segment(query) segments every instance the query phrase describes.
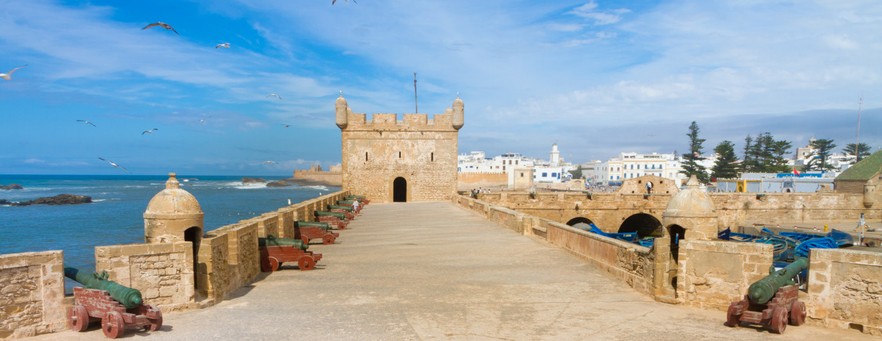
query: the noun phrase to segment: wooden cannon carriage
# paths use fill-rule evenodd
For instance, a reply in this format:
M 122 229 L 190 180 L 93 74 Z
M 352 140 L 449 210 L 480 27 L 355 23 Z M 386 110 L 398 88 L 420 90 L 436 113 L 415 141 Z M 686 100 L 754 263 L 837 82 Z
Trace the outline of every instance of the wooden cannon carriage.
M 734 327 L 744 323 L 758 324 L 762 325 L 774 333 L 782 334 L 788 323 L 797 327 L 805 322 L 806 314 L 805 303 L 798 300 L 798 286 L 793 282 L 793 278 L 808 267 L 808 260 L 804 258 L 800 258 L 784 268 L 775 272 L 773 268 L 770 275 L 752 284 L 748 289 L 748 294 L 740 301 L 731 303 L 727 311 L 727 319 L 724 325 Z
M 322 222 L 294 221 L 295 239 L 299 239 L 303 241 L 303 243 L 308 245 L 311 240 L 321 240 L 324 245 L 334 244 L 337 237 L 339 237 L 339 233 L 330 231 L 330 227 L 328 223 Z
M 160 310 L 153 306 L 143 304 L 140 291 L 123 286 L 115 282 L 108 280 L 106 272 L 101 274 L 93 273 L 84 273 L 75 268 L 64 267 L 64 275 L 86 286 L 73 288 L 74 304 L 68 311 L 68 324 L 72 330 L 79 332 L 85 331 L 92 322 L 101 321 L 101 327 L 105 336 L 109 338 L 116 338 L 122 336 L 126 329 L 142 329 L 156 331 L 162 326 L 162 315 Z
M 322 254 L 307 251 L 308 245 L 301 240 L 288 238 L 277 238 L 269 234 L 266 238 L 258 238 L 261 266 L 261 271 L 266 272 L 277 271 L 284 262 L 289 262 L 296 261 L 300 270 L 305 271 L 314 269 L 317 262 L 322 259 Z

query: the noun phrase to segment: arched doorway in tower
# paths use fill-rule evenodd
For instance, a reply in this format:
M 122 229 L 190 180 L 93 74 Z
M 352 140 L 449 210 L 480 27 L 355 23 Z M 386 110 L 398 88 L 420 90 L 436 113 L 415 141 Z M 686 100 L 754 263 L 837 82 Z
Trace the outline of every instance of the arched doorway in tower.
M 672 225 L 668 227 L 668 232 L 670 236 L 670 244 L 671 264 L 669 268 L 669 275 L 670 283 L 676 293 L 677 283 L 677 272 L 679 268 L 679 244 L 685 237 L 685 228 L 678 225 Z
M 623 221 L 618 231 L 619 233 L 628 232 L 637 232 L 639 238 L 652 237 L 660 237 L 664 235 L 664 230 L 660 221 L 652 215 L 644 213 L 638 213 L 629 217 Z
M 594 223 L 589 219 L 584 217 L 583 217 L 576 217 L 571 219 L 565 224 L 581 229 L 586 230 L 590 230 L 591 226 L 590 225 Z
M 402 177 L 396 177 L 393 182 L 393 202 L 407 202 L 407 181 Z
M 184 240 L 192 243 L 193 257 L 193 275 L 197 277 L 199 272 L 198 263 L 198 253 L 201 242 L 202 234 L 202 230 L 199 226 L 194 226 L 189 228 L 184 231 Z M 198 284 L 199 281 L 194 278 L 194 288 L 199 289 Z

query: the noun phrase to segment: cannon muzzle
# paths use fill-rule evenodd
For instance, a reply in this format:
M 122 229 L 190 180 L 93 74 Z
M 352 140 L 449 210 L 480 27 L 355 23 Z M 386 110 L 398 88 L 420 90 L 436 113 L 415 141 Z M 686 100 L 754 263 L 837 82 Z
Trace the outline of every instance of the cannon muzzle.
M 769 275 L 750 285 L 748 289 L 748 297 L 751 302 L 757 304 L 766 304 L 775 294 L 779 288 L 789 285 L 795 284 L 794 279 L 799 273 L 808 268 L 808 258 L 797 258 L 795 261 L 784 268 L 776 271 L 772 271 Z
M 136 289 L 127 287 L 107 279 L 107 272 L 102 272 L 101 274 L 84 272 L 72 267 L 64 267 L 64 274 L 65 276 L 84 285 L 87 289 L 98 289 L 107 291 L 113 299 L 120 303 L 128 309 L 136 308 L 143 303 L 142 294 Z

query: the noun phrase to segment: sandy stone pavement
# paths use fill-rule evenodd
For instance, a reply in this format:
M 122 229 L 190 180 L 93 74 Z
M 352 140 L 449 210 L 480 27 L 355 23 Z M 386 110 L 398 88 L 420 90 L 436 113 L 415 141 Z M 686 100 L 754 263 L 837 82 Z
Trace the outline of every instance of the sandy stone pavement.
M 269 274 L 265 272 L 257 282 L 234 293 L 231 298 L 207 309 L 164 314 L 165 326 L 158 332 L 127 331 L 122 339 L 177 340 L 610 340 L 880 340 L 855 331 L 827 329 L 813 326 L 788 327 L 782 336 L 760 329 L 747 327 L 731 328 L 724 326 L 725 312 L 704 310 L 656 302 L 618 282 L 572 255 L 538 240 L 520 235 L 447 202 L 369 204 L 334 245 L 311 245 L 309 249 L 325 254 L 316 270 L 303 272 L 296 269 L 296 264 L 283 264 L 282 270 Z M 27 340 L 105 340 L 100 328 L 95 326 L 83 333 L 65 332 L 38 336 Z

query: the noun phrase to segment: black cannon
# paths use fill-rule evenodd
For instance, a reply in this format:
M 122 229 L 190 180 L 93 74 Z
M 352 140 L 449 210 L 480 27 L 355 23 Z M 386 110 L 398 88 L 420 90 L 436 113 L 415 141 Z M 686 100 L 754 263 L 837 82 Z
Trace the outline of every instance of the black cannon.
M 72 330 L 80 332 L 85 331 L 93 320 L 100 320 L 103 332 L 107 338 L 116 338 L 122 335 L 125 329 L 129 327 L 146 329 L 152 331 L 158 330 L 162 325 L 162 315 L 160 310 L 153 306 L 143 304 L 141 292 L 109 280 L 106 272 L 96 273 L 83 272 L 75 268 L 65 266 L 64 271 L 65 276 L 86 286 L 73 288 L 74 296 L 74 305 L 68 310 L 68 323 Z
M 799 326 L 805 322 L 806 308 L 804 302 L 798 301 L 798 285 L 794 282 L 794 278 L 807 268 L 809 263 L 807 258 L 797 258 L 794 262 L 779 270 L 771 269 L 769 275 L 752 284 L 748 289 L 748 294 L 740 301 L 731 303 L 727 311 L 727 320 L 725 325 L 732 327 L 738 326 L 743 322 L 763 325 L 771 331 L 778 334 L 783 333 L 789 321 L 790 325 Z

